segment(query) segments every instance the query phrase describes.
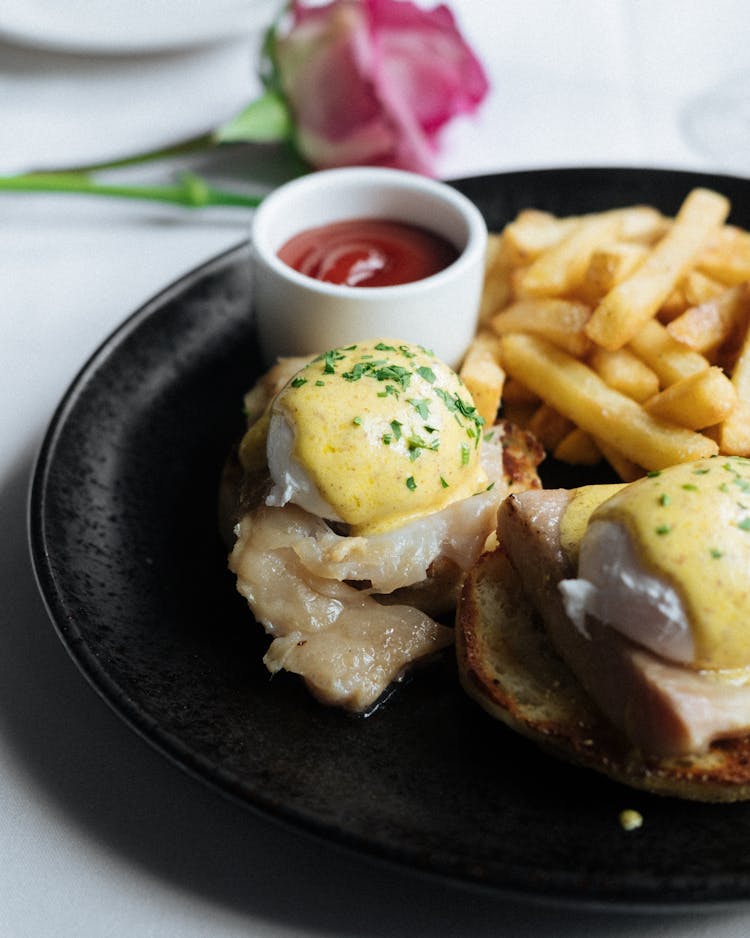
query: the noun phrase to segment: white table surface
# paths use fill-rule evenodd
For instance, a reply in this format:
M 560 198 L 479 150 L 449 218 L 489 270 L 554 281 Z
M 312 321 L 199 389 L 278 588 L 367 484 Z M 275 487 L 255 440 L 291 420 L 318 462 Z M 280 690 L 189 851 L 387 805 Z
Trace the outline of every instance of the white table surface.
M 80 365 L 121 320 L 170 281 L 246 236 L 249 216 L 245 211 L 213 211 L 200 215 L 158 206 L 59 196 L 0 195 L 0 864 L 0 936 L 228 938 L 232 936 L 566 936 L 581 935 L 739 938 L 750 933 L 750 910 L 658 915 L 564 911 L 468 892 L 372 863 L 279 827 L 223 799 L 174 767 L 132 733 L 89 688 L 56 638 L 36 589 L 27 552 L 25 506 L 32 460 L 54 407 Z M 638 165 L 744 172 L 738 156 L 730 151 L 714 157 L 691 147 L 683 132 L 684 115 L 693 97 L 721 80 L 746 56 L 746 8 L 743 0 L 556 2 L 552 0 L 454 0 L 452 6 L 491 74 L 493 91 L 478 117 L 455 122 L 445 135 L 439 172 L 446 177 L 543 166 Z M 164 55 L 96 57 L 0 42 L 0 173 L 118 156 L 125 147 L 165 144 L 225 119 L 254 86 L 250 43 L 234 41 Z M 283 180 L 287 167 L 277 151 L 260 148 L 204 166 L 218 176 L 242 174 L 263 187 Z M 178 112 L 185 100 L 196 105 L 190 113 Z

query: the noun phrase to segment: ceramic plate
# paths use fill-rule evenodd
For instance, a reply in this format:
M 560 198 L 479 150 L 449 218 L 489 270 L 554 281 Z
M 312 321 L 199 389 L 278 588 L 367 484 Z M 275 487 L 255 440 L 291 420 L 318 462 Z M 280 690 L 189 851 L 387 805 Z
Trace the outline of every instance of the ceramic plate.
M 37 48 L 92 54 L 153 53 L 193 48 L 243 35 L 270 22 L 279 6 L 276 0 L 215 0 L 208 4 L 200 0 L 122 0 L 73 0 L 62 4 L 55 0 L 4 0 L 0 14 L 0 37 Z
M 247 247 L 241 246 L 185 278 L 131 317 L 83 368 L 55 414 L 37 464 L 31 499 L 31 544 L 40 587 L 60 636 L 88 680 L 129 724 L 180 766 L 247 806 L 326 839 L 410 869 L 489 889 L 551 899 L 648 907 L 719 903 L 750 897 L 750 805 L 711 806 L 649 796 L 553 760 L 485 715 L 459 689 L 452 657 L 413 675 L 371 718 L 361 719 L 315 704 L 293 676 L 269 677 L 260 661 L 267 641 L 235 591 L 216 526 L 216 482 L 227 450 L 241 428 L 241 395 L 258 374 Z M 646 201 L 672 214 L 693 185 L 713 186 L 732 198 L 734 221 L 750 227 L 750 181 L 665 171 L 595 169 L 525 172 L 468 179 L 457 184 L 483 211 L 491 228 L 498 228 L 526 206 L 566 214 Z M 635 808 L 645 817 L 642 829 L 627 834 L 617 820 L 623 808 Z

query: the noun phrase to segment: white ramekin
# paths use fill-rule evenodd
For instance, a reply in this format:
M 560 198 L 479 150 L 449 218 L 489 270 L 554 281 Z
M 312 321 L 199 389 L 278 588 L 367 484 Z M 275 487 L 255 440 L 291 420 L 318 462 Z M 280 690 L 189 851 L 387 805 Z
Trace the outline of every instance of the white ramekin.
M 409 172 L 371 167 L 353 167 L 316 172 L 285 184 L 266 197 L 254 216 L 251 239 L 254 259 L 254 297 L 262 354 L 267 365 L 280 356 L 311 354 L 370 338 L 394 338 L 425 346 L 453 368 L 458 365 L 475 331 L 484 272 L 487 231 L 482 215 L 470 200 L 448 185 Z M 402 285 L 379 287 L 352 287 L 321 282 L 297 272 L 279 259 L 276 253 L 289 238 L 308 228 L 346 219 L 378 217 L 425 227 L 453 242 L 460 255 L 449 267 L 425 279 Z

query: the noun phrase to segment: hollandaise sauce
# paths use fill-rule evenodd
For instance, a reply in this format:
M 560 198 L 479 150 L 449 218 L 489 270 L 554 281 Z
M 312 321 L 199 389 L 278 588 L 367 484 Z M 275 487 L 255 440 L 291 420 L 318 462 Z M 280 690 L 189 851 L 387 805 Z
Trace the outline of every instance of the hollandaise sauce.
M 681 597 L 689 619 L 694 648 L 693 667 L 705 669 L 734 669 L 750 667 L 750 459 L 718 456 L 651 473 L 645 478 L 620 489 L 592 512 L 590 521 L 605 520 L 623 525 L 644 568 L 670 582 Z
M 268 435 L 291 436 L 290 457 L 331 510 L 333 517 L 351 526 L 352 534 L 367 534 L 388 530 L 486 488 L 487 482 L 480 459 L 483 424 L 469 393 L 455 373 L 426 349 L 394 340 L 374 340 L 328 351 L 307 364 L 278 394 L 272 406 Z
M 287 241 L 278 252 L 279 258 L 296 270 L 316 280 L 353 287 L 381 287 L 409 283 L 429 277 L 450 265 L 458 256 L 457 250 L 448 240 L 425 228 L 385 219 L 364 218 L 341 221 L 304 230 Z

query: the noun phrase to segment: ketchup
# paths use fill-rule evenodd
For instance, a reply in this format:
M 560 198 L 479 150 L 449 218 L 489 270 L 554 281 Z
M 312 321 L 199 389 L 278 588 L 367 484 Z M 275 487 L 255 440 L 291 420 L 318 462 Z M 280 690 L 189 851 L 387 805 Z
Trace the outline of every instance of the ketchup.
M 451 264 L 459 256 L 456 248 L 443 237 L 421 227 L 385 219 L 363 218 L 336 222 L 304 230 L 287 241 L 278 252 L 279 258 L 295 270 L 317 280 L 355 287 L 380 287 L 409 283 L 433 275 Z

